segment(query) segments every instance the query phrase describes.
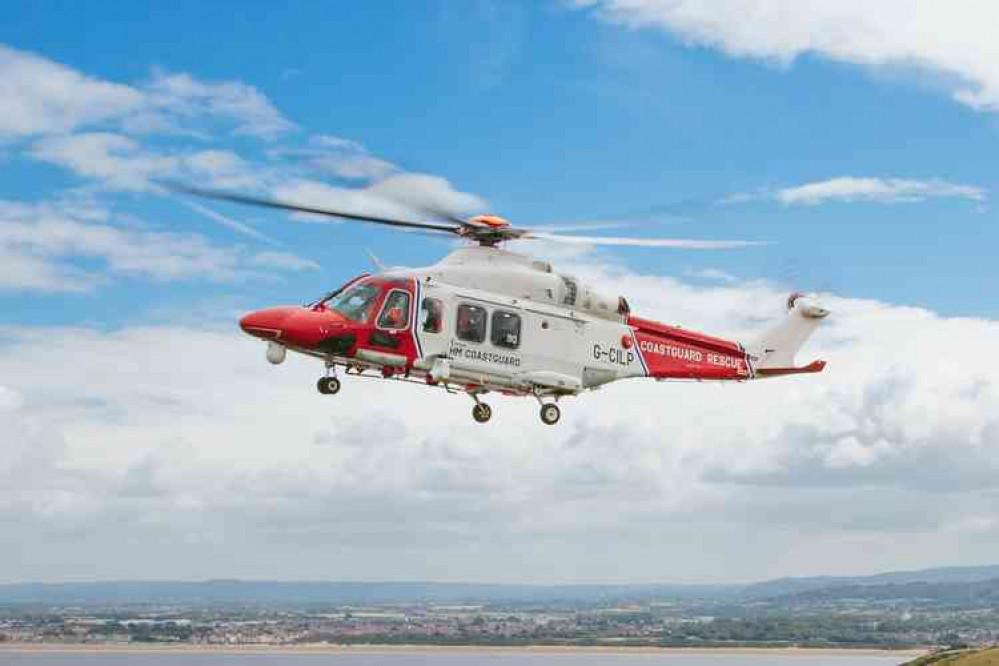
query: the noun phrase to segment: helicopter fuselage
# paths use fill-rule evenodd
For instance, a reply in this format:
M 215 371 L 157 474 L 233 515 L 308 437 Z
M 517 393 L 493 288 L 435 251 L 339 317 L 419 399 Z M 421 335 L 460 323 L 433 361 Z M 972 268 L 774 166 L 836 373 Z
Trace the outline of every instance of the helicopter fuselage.
M 402 269 L 356 278 L 320 301 L 307 306 L 276 308 L 250 313 L 239 322 L 246 333 L 268 341 L 267 359 L 276 364 L 284 360 L 287 349 L 323 359 L 328 374 L 318 381 L 319 392 L 334 393 L 339 390 L 338 367 L 347 373 L 410 381 L 469 393 L 477 403 L 472 415 L 482 423 L 490 418 L 492 410 L 478 399 L 487 392 L 536 397 L 542 404 L 542 420 L 553 424 L 560 415 L 553 401 L 623 379 L 632 378 L 744 381 L 761 376 L 821 371 L 821 361 L 802 368 L 766 363 L 777 352 L 792 356 L 826 311 L 806 297 L 789 302 L 791 320 L 773 339 L 792 349 L 768 349 L 767 340 L 749 348 L 732 341 L 633 316 L 624 297 L 608 297 L 572 277 L 555 273 L 549 264 L 492 247 L 470 247 L 457 250 L 436 265 L 421 269 Z

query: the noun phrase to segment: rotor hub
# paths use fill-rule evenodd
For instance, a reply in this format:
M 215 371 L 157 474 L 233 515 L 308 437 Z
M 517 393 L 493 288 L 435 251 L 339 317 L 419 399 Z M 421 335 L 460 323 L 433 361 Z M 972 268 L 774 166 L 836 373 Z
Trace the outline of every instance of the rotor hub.
M 502 229 L 510 226 L 510 222 L 504 218 L 496 215 L 487 214 L 472 216 L 468 221 L 468 223 L 473 225 L 486 227 L 492 229 Z

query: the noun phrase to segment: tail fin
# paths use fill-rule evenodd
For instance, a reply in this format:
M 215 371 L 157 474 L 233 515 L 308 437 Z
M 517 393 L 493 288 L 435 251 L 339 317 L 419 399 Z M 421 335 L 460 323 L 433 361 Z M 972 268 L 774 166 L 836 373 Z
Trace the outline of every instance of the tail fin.
M 825 366 L 825 361 L 816 361 L 804 367 L 796 367 L 794 363 L 796 354 L 816 329 L 820 323 L 829 313 L 814 297 L 799 293 L 793 293 L 788 300 L 788 314 L 783 320 L 768 330 L 756 340 L 746 347 L 752 361 L 756 375 L 761 377 L 791 374 L 820 372 Z

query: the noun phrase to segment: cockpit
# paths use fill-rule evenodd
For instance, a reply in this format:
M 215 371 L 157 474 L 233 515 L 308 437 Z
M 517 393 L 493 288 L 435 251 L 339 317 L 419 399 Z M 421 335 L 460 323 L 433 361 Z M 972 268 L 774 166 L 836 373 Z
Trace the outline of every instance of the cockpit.
M 361 281 L 330 296 L 319 302 L 320 309 L 336 312 L 347 319 L 361 323 L 367 322 L 382 291 L 379 285 L 371 281 Z
M 395 329 L 405 328 L 408 324 L 411 297 L 409 291 L 397 282 L 371 277 L 365 277 L 349 283 L 338 290 L 331 292 L 312 305 L 311 310 L 322 312 L 326 311 L 334 312 L 351 321 L 364 324 L 371 322 L 373 315 L 381 302 L 381 306 L 376 324 L 378 328 Z

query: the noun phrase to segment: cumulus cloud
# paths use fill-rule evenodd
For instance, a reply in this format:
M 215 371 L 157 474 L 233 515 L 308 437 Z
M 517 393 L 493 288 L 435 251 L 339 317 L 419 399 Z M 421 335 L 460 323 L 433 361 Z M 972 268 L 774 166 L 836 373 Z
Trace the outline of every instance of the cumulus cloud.
M 213 82 L 200 80 L 184 73 L 170 73 L 155 69 L 150 79 L 129 85 L 105 81 L 89 76 L 39 55 L 0 44 L 0 137 L 20 137 L 68 132 L 82 128 L 109 125 L 140 133 L 157 131 L 198 133 L 205 118 L 232 123 L 234 132 L 270 140 L 295 128 L 258 89 L 242 83 L 231 81 Z
M 0 138 L 69 131 L 81 126 L 123 117 L 141 108 L 144 104 L 144 95 L 133 87 L 102 81 L 82 74 L 70 68 L 34 54 L 14 49 L 0 44 Z
M 330 208 L 346 212 L 417 219 L 429 215 L 439 218 L 438 211 L 458 216 L 486 208 L 486 202 L 478 196 L 458 190 L 445 178 L 428 174 L 414 173 L 398 173 L 361 188 L 338 187 L 312 180 L 301 179 L 280 184 L 274 188 L 274 194 L 278 199 L 310 206 Z
M 457 190 L 445 179 L 428 174 L 405 173 L 355 141 L 330 135 L 316 135 L 303 142 L 293 138 L 295 128 L 257 88 L 237 81 L 205 81 L 187 74 L 154 69 L 148 79 L 128 84 L 105 82 L 35 54 L 0 45 L 0 138 L 6 138 L 15 154 L 64 169 L 89 182 L 84 189 L 90 196 L 86 206 L 67 207 L 58 201 L 30 206 L 2 205 L 0 257 L 5 267 L 0 286 L 4 290 L 63 292 L 88 291 L 122 274 L 160 280 L 184 280 L 196 277 L 229 281 L 253 275 L 318 269 L 316 262 L 282 251 L 254 252 L 240 246 L 225 247 L 199 234 L 183 235 L 120 226 L 109 222 L 112 196 L 121 193 L 163 193 L 163 182 L 195 183 L 202 187 L 259 193 L 308 204 L 326 205 L 360 213 L 426 218 L 427 210 L 478 210 L 485 204 L 476 196 Z M 228 213 L 185 199 L 186 208 L 244 237 L 274 245 L 281 243 Z M 266 140 L 242 155 L 210 144 L 223 132 Z M 337 186 L 316 180 L 316 170 L 335 179 Z
M 703 268 L 705 269 L 689 270 L 684 272 L 684 275 L 689 278 L 725 283 L 732 283 L 738 281 L 735 276 L 723 270 L 714 268 Z
M 86 291 L 115 275 L 145 277 L 161 281 L 200 279 L 231 281 L 253 275 L 259 267 L 286 270 L 303 270 L 318 268 L 313 262 L 282 252 L 253 252 L 241 247 L 218 246 L 200 234 L 183 234 L 131 227 L 119 227 L 109 222 L 94 219 L 94 210 L 81 216 L 52 204 L 32 205 L 0 201 L 0 257 L 4 258 L 5 271 L 0 272 L 0 290 L 64 292 Z M 76 262 L 97 259 L 105 264 L 104 272 L 83 267 Z
M 307 158 L 314 167 L 339 179 L 361 181 L 375 181 L 380 180 L 400 170 L 397 166 L 388 161 L 371 154 L 369 150 L 358 142 L 328 135 L 318 135 L 310 138 L 308 148 L 292 151 L 292 155 Z
M 188 182 L 217 189 L 255 191 L 307 204 L 330 205 L 361 213 L 426 216 L 428 212 L 481 210 L 485 202 L 471 194 L 458 191 L 446 179 L 429 174 L 407 173 L 355 141 L 331 135 L 314 135 L 304 142 L 274 142 L 296 129 L 258 89 L 238 81 L 204 81 L 187 74 L 154 69 L 149 79 L 129 85 L 102 81 L 40 56 L 0 45 L 0 137 L 28 139 L 19 146 L 26 157 L 66 169 L 108 191 L 159 192 L 162 180 Z M 229 150 L 204 146 L 222 129 L 270 142 L 260 156 L 267 160 L 249 160 Z M 209 219 L 255 240 L 273 241 L 239 220 L 197 204 L 190 206 Z M 23 283 L 48 284 L 58 280 L 43 265 L 20 258 L 17 271 Z M 316 180 L 315 171 L 334 178 L 338 186 Z
M 561 580 L 709 578 L 755 578 L 777 573 L 841 572 L 986 559 L 999 547 L 995 479 L 999 437 L 999 368 L 988 352 L 999 332 L 994 320 L 948 318 L 920 309 L 856 299 L 832 298 L 833 317 L 808 350 L 831 362 L 824 375 L 741 385 L 620 383 L 567 403 L 559 428 L 540 425 L 534 402 L 490 397 L 496 416 L 487 428 L 471 423 L 468 400 L 424 388 L 348 379 L 337 398 L 319 396 L 313 388 L 320 364 L 296 356 L 278 368 L 264 362 L 262 345 L 241 335 L 232 321 L 187 325 L 0 327 L 0 570 L 5 578 L 226 576 L 372 578 Z M 154 72 L 149 80 L 128 85 L 100 81 L 32 54 L 6 48 L 0 52 L 0 137 L 23 140 L 31 155 L 117 190 L 144 191 L 159 177 L 189 177 L 197 183 L 267 192 L 280 198 L 370 213 L 420 216 L 430 209 L 479 213 L 486 203 L 436 175 L 404 173 L 347 138 L 315 137 L 302 149 L 350 188 L 321 183 L 292 169 L 261 169 L 229 151 L 150 142 L 148 133 L 207 137 L 220 129 L 271 141 L 295 129 L 258 90 L 240 83 L 201 81 L 183 73 Z M 279 270 L 314 270 L 315 262 L 286 253 L 220 245 L 201 236 L 120 223 L 100 202 L 26 205 L 0 201 L 0 289 L 62 292 L 87 289 L 118 278 L 234 280 Z M 735 283 L 721 273 L 700 273 L 706 284 L 601 265 L 576 248 L 563 268 L 622 292 L 641 315 L 746 340 L 781 313 L 785 292 L 763 282 Z M 981 198 L 979 190 L 941 181 L 874 180 L 865 191 L 854 182 L 799 191 L 794 204 L 855 197 L 888 202 L 943 196 Z M 695 16 L 720 7 L 732 15 L 753 4 L 622 2 L 601 5 L 614 19 L 674 27 L 661 16 Z M 758 47 L 731 47 L 710 25 L 680 34 L 751 57 L 776 58 L 767 32 Z M 255 228 L 203 206 L 197 212 L 244 235 L 261 239 Z M 847 2 L 840 32 L 816 29 L 812 39 L 837 40 L 855 7 Z M 961 86 L 989 97 L 991 83 L 966 74 Z M 800 40 L 778 53 L 830 52 Z M 805 23 L 817 8 L 787 5 L 784 9 Z M 940 534 L 975 534 L 958 551 Z M 722 26 L 741 39 L 743 26 L 748 20 Z M 957 72 L 925 58 L 920 64 Z
M 76 134 L 48 136 L 35 142 L 28 153 L 34 159 L 66 168 L 82 177 L 96 180 L 108 189 L 128 191 L 151 191 L 157 189 L 156 181 L 166 179 L 187 179 L 213 187 L 226 188 L 242 188 L 259 187 L 264 176 L 263 170 L 256 170 L 231 151 L 213 149 L 207 150 L 174 149 L 170 150 L 150 150 L 134 139 L 120 134 L 108 132 L 88 132 Z
M 942 179 L 919 180 L 915 179 L 843 176 L 779 189 L 765 189 L 728 195 L 718 202 L 723 205 L 727 205 L 766 200 L 777 201 L 785 205 L 818 205 L 833 201 L 852 202 L 860 201 L 889 204 L 921 202 L 930 199 L 960 199 L 984 203 L 988 197 L 986 191 L 980 187 L 950 182 Z
M 263 361 L 263 345 L 239 335 L 234 324 L 133 326 L 107 331 L 84 328 L 7 328 L 0 339 L 0 374 L 7 389 L 7 428 L 42 422 L 51 462 L 36 461 L 33 483 L 17 481 L 2 512 L 28 512 L 16 532 L 24 544 L 73 542 L 89 576 L 98 560 L 116 575 L 366 577 L 570 580 L 631 579 L 750 578 L 779 573 L 841 572 L 987 558 L 999 544 L 999 532 L 984 518 L 999 505 L 992 481 L 999 470 L 999 366 L 986 350 L 999 334 L 999 322 L 982 319 L 946 318 L 926 310 L 857 299 L 830 298 L 834 315 L 806 351 L 831 363 L 823 375 L 736 385 L 624 382 L 565 403 L 563 421 L 555 429 L 540 424 L 532 401 L 490 397 L 496 416 L 486 428 L 471 422 L 467 399 L 424 388 L 346 378 L 344 390 L 332 400 L 313 391 L 322 364 L 297 356 L 276 368 Z M 746 340 L 781 313 L 785 292 L 765 283 L 698 286 L 673 278 L 579 263 L 566 269 L 617 287 L 642 315 Z M 8 553 L 0 563 L 10 577 L 51 577 L 52 566 L 71 576 L 71 563 L 20 560 Z M 99 543 L 123 523 L 134 538 L 123 550 Z M 956 554 L 940 535 L 970 530 L 976 535 Z M 209 546 L 228 567 L 215 572 L 192 553 Z M 60 382 L 69 366 L 87 382 Z M 722 556 L 736 548 L 743 554 L 737 563 Z M 594 556 L 579 563 L 580 548 Z
M 25 254 L 23 251 L 3 246 L 0 250 L 0 265 L 4 266 L 0 279 L 0 289 L 16 291 L 55 292 L 86 292 L 103 282 L 103 277 L 91 274 L 71 266 L 61 265 L 46 258 Z
M 282 115 L 262 93 L 252 86 L 237 81 L 213 82 L 201 81 L 185 73 L 169 73 L 155 69 L 152 79 L 143 86 L 153 109 L 166 111 L 182 117 L 211 116 L 229 119 L 236 122 L 234 133 L 271 139 L 292 130 L 295 126 Z
M 173 173 L 178 168 L 175 158 L 144 152 L 138 143 L 124 136 L 102 132 L 48 137 L 36 143 L 31 152 L 32 156 L 39 160 L 67 167 L 82 176 L 102 180 L 113 187 L 126 190 L 147 189 L 151 177 Z
M 885 0 L 874 3 L 857 0 L 842 0 L 835 2 L 800 2 L 789 0 L 576 0 L 576 6 L 594 9 L 602 18 L 631 27 L 661 29 L 693 45 L 713 47 L 734 56 L 788 65 L 801 55 L 812 54 L 829 60 L 874 68 L 912 69 L 929 74 L 959 102 L 979 111 L 999 111 L 999 45 L 991 29 L 999 20 L 999 7 L 988 0 L 971 0 L 955 6 L 930 0 Z
M 850 201 L 869 201 L 883 203 L 896 203 L 924 201 L 929 198 L 955 198 L 981 202 L 987 198 L 983 188 L 953 183 L 938 179 L 922 180 L 891 178 L 849 177 L 839 177 L 823 181 L 814 182 L 778 190 L 774 195 L 777 200 L 787 205 L 803 204 L 808 205 L 817 205 L 831 200 Z

